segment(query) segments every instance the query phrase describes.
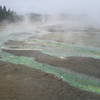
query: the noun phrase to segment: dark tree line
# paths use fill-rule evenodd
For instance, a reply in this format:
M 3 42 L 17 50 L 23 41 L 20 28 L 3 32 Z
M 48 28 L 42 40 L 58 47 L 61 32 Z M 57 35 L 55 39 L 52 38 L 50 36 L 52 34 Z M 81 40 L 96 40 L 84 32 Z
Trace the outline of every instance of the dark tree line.
M 4 21 L 5 20 L 9 21 L 10 22 L 14 22 L 22 19 L 21 18 L 20 16 L 19 16 L 13 11 L 9 9 L 8 9 L 4 6 L 0 6 L 0 22 Z

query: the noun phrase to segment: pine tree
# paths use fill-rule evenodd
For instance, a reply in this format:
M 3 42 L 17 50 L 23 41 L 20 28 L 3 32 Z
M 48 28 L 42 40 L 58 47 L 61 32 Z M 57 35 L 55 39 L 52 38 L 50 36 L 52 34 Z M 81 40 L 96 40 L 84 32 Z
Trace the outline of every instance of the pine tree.
M 7 20 L 11 22 L 16 21 L 18 19 L 20 19 L 18 15 L 14 12 L 9 9 L 6 8 L 6 6 L 0 6 L 0 22 L 3 22 L 1 21 Z

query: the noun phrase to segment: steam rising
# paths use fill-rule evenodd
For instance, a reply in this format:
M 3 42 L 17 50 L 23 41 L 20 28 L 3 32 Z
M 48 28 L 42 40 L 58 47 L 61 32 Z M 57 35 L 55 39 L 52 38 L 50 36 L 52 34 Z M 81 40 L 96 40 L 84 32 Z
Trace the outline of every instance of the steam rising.
M 44 14 L 46 15 L 33 13 L 32 14 L 28 14 L 23 17 L 24 18 L 23 21 L 11 24 L 7 23 L 3 25 L 1 25 L 5 27 L 1 27 L 1 32 L 0 32 L 2 35 L 0 36 L 1 40 L 2 41 L 3 41 L 11 36 L 17 36 L 21 35 L 21 39 L 26 39 L 25 34 L 31 39 L 33 38 L 37 38 L 45 40 L 51 40 L 59 42 L 63 42 L 72 44 L 81 45 L 91 46 L 100 47 L 99 43 L 100 45 L 99 38 L 98 40 L 100 30 L 97 23 L 93 21 L 88 17 L 84 16 L 80 16 L 76 15 L 62 13 L 58 14 Z M 17 37 L 15 38 L 18 39 Z

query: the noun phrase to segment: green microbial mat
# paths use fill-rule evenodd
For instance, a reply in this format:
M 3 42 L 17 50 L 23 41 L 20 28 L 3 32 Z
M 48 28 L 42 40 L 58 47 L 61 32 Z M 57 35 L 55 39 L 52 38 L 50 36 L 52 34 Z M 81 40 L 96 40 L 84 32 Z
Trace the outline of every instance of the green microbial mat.
M 79 74 L 74 72 L 69 71 L 65 71 L 65 70 L 60 68 L 56 68 L 56 67 L 45 64 L 40 63 L 35 61 L 34 58 L 30 58 L 22 56 L 16 56 L 2 51 L 1 56 L 2 56 L 2 60 L 5 61 L 10 62 L 14 64 L 23 64 L 33 68 L 41 70 L 41 71 L 49 73 L 54 75 L 69 83 L 71 85 L 79 88 L 85 90 L 93 92 L 100 93 L 100 80 L 98 79 L 93 78 L 86 75 Z

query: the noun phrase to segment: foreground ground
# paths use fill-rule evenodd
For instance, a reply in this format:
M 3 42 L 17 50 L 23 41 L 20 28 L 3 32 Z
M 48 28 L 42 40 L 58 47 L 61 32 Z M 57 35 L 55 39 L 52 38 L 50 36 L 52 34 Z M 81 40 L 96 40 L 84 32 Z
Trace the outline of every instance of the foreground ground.
M 42 72 L 38 70 L 33 69 L 26 66 L 13 64 L 5 62 L 0 61 L 0 100 L 100 100 L 100 95 L 98 94 L 93 93 L 84 91 L 77 88 L 73 87 L 59 79 L 52 75 L 50 75 L 46 73 Z
M 99 79 L 98 84 L 100 81 L 100 60 L 95 58 L 100 58 L 100 54 L 99 50 L 95 50 L 83 47 L 79 47 L 72 45 L 66 45 L 58 42 L 34 39 L 30 40 L 31 39 L 24 39 L 22 42 L 22 37 L 18 34 L 18 39 L 14 36 L 17 39 L 13 40 L 9 40 L 4 43 L 1 54 L 1 59 L 4 61 L 0 61 L 0 100 L 100 100 L 100 85 L 96 84 L 96 79 Z M 64 69 L 66 72 L 70 70 L 73 77 L 69 79 L 70 80 L 75 84 L 78 82 L 82 84 L 82 85 L 87 87 L 83 90 L 79 85 L 81 84 L 78 84 L 78 86 L 68 83 L 68 76 L 67 75 L 66 82 L 60 78 L 59 80 L 56 76 L 49 74 L 45 73 L 44 69 L 42 71 L 34 69 L 35 68 L 45 68 L 49 65 L 53 68 L 57 68 L 60 70 Z M 35 62 L 35 64 L 30 62 L 29 58 L 32 58 L 32 62 Z M 32 68 L 30 68 L 27 64 L 28 62 L 31 67 L 32 64 Z M 88 76 L 88 78 L 83 78 L 84 75 Z M 77 76 L 78 74 L 78 78 L 75 78 L 74 75 Z M 10 55 L 6 55 L 5 53 L 6 52 Z M 24 65 L 19 65 L 22 64 L 26 64 L 26 66 Z M 69 57 L 65 56 L 69 54 Z M 45 67 L 41 66 L 45 64 Z M 92 76 L 94 80 L 90 80 L 92 79 Z M 89 88 L 89 93 L 87 88 Z M 25 37 L 25 34 L 22 35 Z M 10 62 L 8 64 L 7 60 L 8 61 Z M 95 89 L 95 91 L 92 90 Z M 24 58 L 26 57 L 27 59 Z M 33 67 L 36 66 L 38 67 Z M 87 80 L 90 79 L 89 81 Z

